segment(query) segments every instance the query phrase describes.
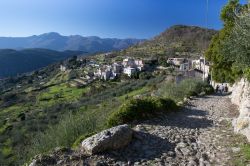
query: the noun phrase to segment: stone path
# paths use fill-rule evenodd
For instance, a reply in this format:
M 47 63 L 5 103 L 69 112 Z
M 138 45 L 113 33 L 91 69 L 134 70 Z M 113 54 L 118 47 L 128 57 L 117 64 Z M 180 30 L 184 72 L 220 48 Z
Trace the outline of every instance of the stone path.
M 231 123 L 231 119 L 237 116 L 237 108 L 233 106 L 227 96 L 207 96 L 209 97 L 197 98 L 189 101 L 189 104 L 182 110 L 177 113 L 172 113 L 157 119 L 147 121 L 134 127 L 135 130 L 140 131 L 135 136 L 135 138 L 127 148 L 119 151 L 115 151 L 105 154 L 91 157 L 86 160 L 86 163 L 97 163 L 103 165 L 184 165 L 193 166 L 198 165 L 202 166 L 211 165 L 224 165 L 226 166 L 233 165 L 231 161 L 232 151 L 231 144 L 234 140 L 231 140 L 234 136 L 233 130 L 230 124 Z
M 228 166 L 233 165 L 234 155 L 239 150 L 236 137 L 231 126 L 231 122 L 232 118 L 236 117 L 238 112 L 236 107 L 232 105 L 228 97 L 226 96 L 209 96 L 190 100 L 188 105 L 183 110 L 165 115 L 155 119 L 149 120 L 135 126 L 133 129 L 137 131 L 132 141 L 126 148 L 116 151 L 111 151 L 103 154 L 88 156 L 74 157 L 68 160 L 63 160 L 62 165 L 66 164 L 73 165 L 96 165 L 100 166 L 105 165 L 113 165 L 117 166 L 122 165 L 126 166 L 133 165 L 154 165 L 158 166 L 170 165 L 175 166 L 179 165 L 188 166 L 211 166 L 209 165 Z

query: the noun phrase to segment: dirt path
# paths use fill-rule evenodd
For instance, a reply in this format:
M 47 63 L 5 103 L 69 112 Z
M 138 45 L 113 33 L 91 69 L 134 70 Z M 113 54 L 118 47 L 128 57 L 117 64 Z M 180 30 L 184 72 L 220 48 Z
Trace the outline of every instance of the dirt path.
M 207 96 L 209 97 L 195 98 L 189 101 L 189 104 L 181 111 L 177 113 L 172 113 L 157 119 L 147 121 L 142 124 L 137 125 L 134 129 L 139 131 L 130 145 L 125 149 L 118 151 L 109 152 L 109 153 L 88 158 L 85 163 L 90 163 L 104 165 L 184 165 L 193 166 L 198 165 L 202 166 L 209 165 L 215 165 L 226 166 L 233 165 L 233 154 L 240 150 L 237 146 L 238 137 L 233 132 L 231 125 L 231 121 L 237 114 L 237 108 L 233 106 L 227 96 Z

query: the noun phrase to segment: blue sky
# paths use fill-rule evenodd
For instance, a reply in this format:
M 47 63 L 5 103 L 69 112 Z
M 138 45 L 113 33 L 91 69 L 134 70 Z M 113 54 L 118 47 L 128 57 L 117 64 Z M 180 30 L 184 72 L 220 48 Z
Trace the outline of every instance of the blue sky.
M 205 27 L 206 9 L 206 0 L 0 0 L 0 36 L 23 36 L 36 35 L 48 32 L 58 32 L 64 35 L 72 35 L 77 34 L 85 36 L 115 37 L 118 38 L 150 38 L 165 30 L 169 26 L 177 24 L 195 25 Z M 227 3 L 227 0 L 209 0 L 209 5 L 208 24 L 209 28 L 220 29 L 221 27 L 219 16 L 221 8 Z M 242 0 L 242 2 L 246 2 L 248 0 Z

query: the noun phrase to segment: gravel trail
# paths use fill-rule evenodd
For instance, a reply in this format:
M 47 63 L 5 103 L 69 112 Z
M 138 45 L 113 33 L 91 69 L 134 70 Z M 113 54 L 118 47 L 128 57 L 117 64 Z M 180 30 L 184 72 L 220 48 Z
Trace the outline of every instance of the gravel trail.
M 228 166 L 232 165 L 232 154 L 239 149 L 236 147 L 232 148 L 232 144 L 235 143 L 235 135 L 231 126 L 231 120 L 236 117 L 238 112 L 236 106 L 232 105 L 228 96 L 214 96 L 216 95 L 198 98 L 194 98 L 181 110 L 161 117 L 146 121 L 134 127 L 134 129 L 139 132 L 135 136 L 135 138 L 127 148 L 117 151 L 109 152 L 105 154 L 93 156 L 85 160 L 85 164 L 93 163 L 93 165 L 99 164 L 100 165 L 168 165 L 207 166 L 211 165 Z

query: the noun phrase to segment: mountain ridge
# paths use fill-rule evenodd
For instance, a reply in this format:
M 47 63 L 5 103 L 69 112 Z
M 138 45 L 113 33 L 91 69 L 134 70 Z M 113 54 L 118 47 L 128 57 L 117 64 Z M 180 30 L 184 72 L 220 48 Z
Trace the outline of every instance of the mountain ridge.
M 34 35 L 26 37 L 0 37 L 0 49 L 16 49 L 21 50 L 19 49 L 36 48 L 41 48 L 59 51 L 71 50 L 74 51 L 82 51 L 90 53 L 101 52 L 107 52 L 115 50 L 120 50 L 128 47 L 137 43 L 145 41 L 144 39 L 140 39 L 128 38 L 124 39 L 112 38 L 101 38 L 97 36 L 90 36 L 84 37 L 80 35 L 75 35 L 65 36 L 60 34 L 56 32 L 48 32 L 50 33 L 46 33 L 39 35 Z

